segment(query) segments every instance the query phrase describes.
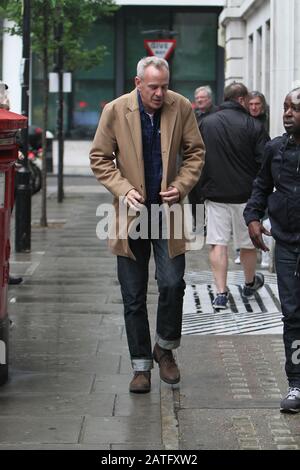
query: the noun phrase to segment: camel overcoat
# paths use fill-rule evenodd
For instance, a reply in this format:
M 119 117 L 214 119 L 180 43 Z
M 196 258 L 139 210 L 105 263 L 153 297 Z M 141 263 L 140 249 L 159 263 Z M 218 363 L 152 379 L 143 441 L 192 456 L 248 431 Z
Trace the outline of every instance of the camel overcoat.
M 113 254 L 134 258 L 128 242 L 128 227 L 135 216 L 129 216 L 125 227 L 119 227 L 119 199 L 124 198 L 131 189 L 136 189 L 146 199 L 142 141 L 141 123 L 137 92 L 135 88 L 131 93 L 122 96 L 109 103 L 104 107 L 94 139 L 90 153 L 90 166 L 96 177 L 114 196 L 114 204 L 116 216 L 116 226 L 115 235 L 109 238 L 109 245 Z M 169 90 L 166 94 L 165 100 L 161 111 L 161 150 L 163 171 L 161 186 L 161 191 L 166 191 L 169 186 L 177 187 L 182 201 L 199 179 L 204 162 L 205 149 L 190 102 L 182 96 Z M 185 237 L 175 238 L 171 228 L 168 244 L 170 257 L 172 258 L 186 251 Z M 125 237 L 119 234 L 125 231 Z

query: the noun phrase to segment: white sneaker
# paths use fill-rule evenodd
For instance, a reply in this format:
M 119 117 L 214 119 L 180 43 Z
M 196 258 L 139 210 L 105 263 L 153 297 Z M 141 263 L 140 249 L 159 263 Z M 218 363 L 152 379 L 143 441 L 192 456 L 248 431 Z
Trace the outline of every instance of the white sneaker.
M 235 264 L 241 264 L 240 259 L 240 255 L 237 255 L 237 256 L 234 261 Z
M 286 396 L 281 400 L 280 407 L 280 411 L 283 412 L 295 413 L 300 412 L 300 389 L 296 387 L 290 387 Z

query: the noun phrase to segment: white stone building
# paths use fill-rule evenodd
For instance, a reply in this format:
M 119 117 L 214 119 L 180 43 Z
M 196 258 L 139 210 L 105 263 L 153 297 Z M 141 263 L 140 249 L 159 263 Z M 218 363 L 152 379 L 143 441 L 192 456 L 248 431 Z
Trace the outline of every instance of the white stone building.
M 251 89 L 255 89 L 264 93 L 270 105 L 270 132 L 272 137 L 283 132 L 282 119 L 283 100 L 288 91 L 300 84 L 300 0 L 227 0 L 226 5 L 219 18 L 220 36 L 225 48 L 225 81 L 241 80 Z

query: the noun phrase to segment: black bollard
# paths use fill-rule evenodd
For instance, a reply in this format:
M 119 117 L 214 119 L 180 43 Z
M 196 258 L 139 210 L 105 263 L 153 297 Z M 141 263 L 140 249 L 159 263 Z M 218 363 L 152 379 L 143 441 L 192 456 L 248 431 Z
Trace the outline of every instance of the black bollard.
M 32 189 L 31 191 L 30 171 L 25 166 L 21 166 L 16 173 L 16 188 L 15 195 L 16 193 L 15 206 L 16 213 L 15 220 L 15 250 L 17 253 L 24 252 L 30 252 L 31 248 L 31 197 Z

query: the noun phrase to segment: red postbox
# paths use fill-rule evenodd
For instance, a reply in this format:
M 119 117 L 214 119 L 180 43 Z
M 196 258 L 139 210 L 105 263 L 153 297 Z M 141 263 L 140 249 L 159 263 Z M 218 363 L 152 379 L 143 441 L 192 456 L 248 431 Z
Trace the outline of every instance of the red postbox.
M 16 141 L 16 134 L 18 130 L 27 126 L 27 118 L 0 108 L 0 385 L 6 383 L 8 376 L 8 341 L 9 323 L 7 309 L 7 293 L 9 274 L 10 236 L 10 220 L 14 199 L 14 165 L 17 159 L 18 153 L 18 147 Z

